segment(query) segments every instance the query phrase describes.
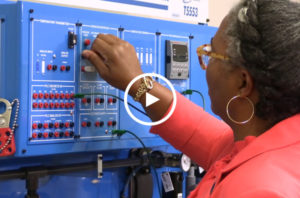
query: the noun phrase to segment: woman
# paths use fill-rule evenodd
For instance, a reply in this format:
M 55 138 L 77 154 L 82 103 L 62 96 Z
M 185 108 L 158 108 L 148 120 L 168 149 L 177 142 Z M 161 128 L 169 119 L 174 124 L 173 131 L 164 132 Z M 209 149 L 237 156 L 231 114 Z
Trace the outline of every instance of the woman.
M 300 65 L 300 4 L 286 0 L 243 0 L 225 17 L 211 43 L 211 52 L 208 45 L 202 46 L 197 49 L 201 66 L 207 70 L 206 75 L 213 112 L 221 117 L 224 122 L 217 120 L 177 93 L 178 101 L 176 108 L 172 116 L 163 124 L 153 127 L 151 131 L 158 134 L 177 148 L 188 155 L 201 166 L 206 169 L 207 173 L 195 190 L 191 193 L 189 197 L 238 198 L 286 197 L 293 198 L 300 197 Z M 83 56 L 91 61 L 96 67 L 102 77 L 113 86 L 124 90 L 131 80 L 142 73 L 134 48 L 130 44 L 111 35 L 99 35 L 95 41 L 91 51 L 84 51 Z M 159 120 L 166 114 L 172 102 L 172 94 L 169 90 L 156 82 L 149 92 L 161 100 L 145 109 L 152 120 Z M 134 84 L 129 93 L 145 106 L 145 93 L 138 97 L 137 92 L 143 83 L 140 79 Z M 203 60 L 203 56 L 210 57 L 207 68 Z

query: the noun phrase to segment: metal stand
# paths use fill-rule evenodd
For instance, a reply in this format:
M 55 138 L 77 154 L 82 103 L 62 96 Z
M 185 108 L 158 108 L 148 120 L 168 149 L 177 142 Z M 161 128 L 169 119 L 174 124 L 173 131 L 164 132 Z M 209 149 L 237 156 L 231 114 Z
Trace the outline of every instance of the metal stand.
M 39 178 L 47 175 L 47 169 L 45 169 L 41 167 L 34 167 L 36 168 L 25 169 L 25 175 L 26 183 L 27 195 L 24 197 L 27 198 L 40 198 L 40 197 L 37 192 L 39 185 Z
M 15 179 L 26 179 L 26 184 L 27 194 L 24 198 L 40 198 L 37 191 L 39 186 L 39 178 L 44 177 L 50 175 L 56 175 L 74 172 L 80 171 L 91 170 L 97 170 L 100 179 L 103 175 L 103 169 L 110 168 L 132 167 L 137 166 L 147 166 L 151 165 L 157 168 L 164 166 L 173 167 L 179 167 L 180 162 L 179 161 L 180 154 L 169 154 L 161 152 L 153 152 L 148 156 L 146 151 L 142 149 L 138 149 L 133 152 L 131 157 L 127 159 L 114 160 L 110 161 L 103 161 L 103 157 L 100 153 L 97 157 L 97 161 L 88 163 L 76 164 L 72 164 L 57 166 L 52 166 L 46 167 L 42 166 L 36 167 L 29 167 L 18 169 L 19 170 L 0 171 L 0 180 Z
M 26 178 L 26 182 L 27 196 L 26 194 L 25 198 L 40 198 L 37 192 L 39 180 L 39 176 L 37 175 L 30 175 L 30 176 Z

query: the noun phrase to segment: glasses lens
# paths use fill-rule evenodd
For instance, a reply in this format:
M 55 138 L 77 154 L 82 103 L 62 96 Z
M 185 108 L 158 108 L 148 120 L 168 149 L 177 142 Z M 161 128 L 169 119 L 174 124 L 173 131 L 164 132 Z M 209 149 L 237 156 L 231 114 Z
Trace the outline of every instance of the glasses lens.
M 205 66 L 206 69 L 207 67 L 211 57 L 208 55 L 203 54 L 202 57 L 203 62 Z M 210 51 L 211 53 L 211 47 L 212 46 L 208 45 L 204 47 L 203 50 L 209 53 Z
M 207 68 L 210 58 L 210 56 L 206 55 L 202 55 L 201 58 L 205 67 L 206 68 Z
M 211 52 L 211 46 L 209 45 L 205 46 L 203 49 L 204 51 Z
M 199 58 L 200 67 L 201 65 L 202 69 L 206 70 L 208 64 L 210 59 L 210 56 L 209 55 L 211 51 L 211 46 L 209 45 L 207 45 L 203 47 L 201 51 L 201 48 L 200 51 L 198 55 L 199 55 L 198 59 Z M 205 52 L 207 53 L 204 53 Z

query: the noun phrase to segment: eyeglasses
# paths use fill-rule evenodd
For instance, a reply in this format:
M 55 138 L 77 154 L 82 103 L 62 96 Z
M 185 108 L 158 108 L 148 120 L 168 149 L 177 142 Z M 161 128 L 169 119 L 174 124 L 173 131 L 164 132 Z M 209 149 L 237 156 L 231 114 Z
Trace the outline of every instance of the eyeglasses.
M 207 68 L 207 66 L 211 58 L 216 58 L 221 60 L 225 60 L 225 61 L 229 60 L 229 57 L 212 52 L 211 51 L 211 45 L 209 44 L 205 44 L 203 45 L 198 47 L 197 49 L 197 53 L 199 60 L 200 65 L 203 70 L 206 70 Z

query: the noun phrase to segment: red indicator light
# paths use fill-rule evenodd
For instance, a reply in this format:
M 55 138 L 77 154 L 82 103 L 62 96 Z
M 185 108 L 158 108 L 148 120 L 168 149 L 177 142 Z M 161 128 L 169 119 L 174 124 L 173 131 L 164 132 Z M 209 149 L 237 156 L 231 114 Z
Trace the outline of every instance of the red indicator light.
M 35 123 L 33 123 L 32 127 L 33 129 L 37 129 L 38 125 Z
M 111 104 L 113 103 L 113 98 L 108 98 L 108 103 Z
M 82 127 L 86 127 L 87 125 L 87 124 L 84 120 L 81 124 Z
M 39 108 L 43 108 L 44 104 L 43 106 L 43 103 L 39 103 Z
M 98 104 L 100 103 L 100 98 L 95 98 L 95 103 Z
M 66 109 L 70 108 L 70 103 L 65 103 L 65 108 L 68 108 Z
M 66 66 L 62 65 L 60 68 L 61 71 L 65 71 L 66 70 Z
M 69 122 L 66 122 L 65 125 L 66 128 L 69 128 L 70 124 Z
M 33 108 L 37 108 L 38 106 L 38 104 L 37 103 L 33 103 Z
M 54 136 L 57 137 L 59 137 L 59 132 L 54 132 Z
M 44 107 L 47 108 L 49 108 L 49 104 L 48 103 L 44 103 Z
M 44 127 L 46 130 L 49 126 L 49 124 L 48 123 L 44 123 Z
M 107 125 L 110 126 L 112 126 L 113 122 L 112 121 L 108 121 Z
M 55 124 L 54 122 L 54 127 L 57 128 L 59 128 L 59 123 L 57 121 Z
M 32 136 L 33 138 L 37 138 L 38 134 L 37 133 L 33 133 Z
M 49 64 L 48 63 L 47 70 L 52 70 L 52 66 L 53 65 Z
M 84 98 L 80 101 L 84 104 L 88 103 L 87 102 L 87 98 Z
M 37 93 L 33 93 L 33 99 L 37 99 L 38 98 L 38 94 Z
M 44 96 L 43 93 L 39 93 L 39 97 L 41 100 Z
M 96 122 L 95 123 L 95 127 L 99 127 L 100 126 L 100 122 L 98 121 Z
M 45 93 L 44 96 L 45 99 L 48 99 L 49 98 L 49 94 L 47 93 Z
M 91 41 L 89 39 L 85 39 L 84 41 L 84 45 L 87 46 L 91 44 Z
M 64 103 L 60 103 L 60 107 L 63 108 L 65 107 L 65 104 Z
M 71 136 L 70 135 L 70 134 L 67 130 L 64 135 L 67 137 Z

